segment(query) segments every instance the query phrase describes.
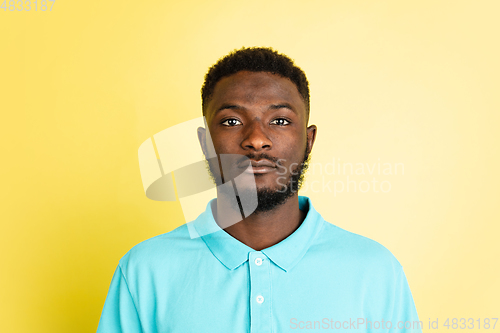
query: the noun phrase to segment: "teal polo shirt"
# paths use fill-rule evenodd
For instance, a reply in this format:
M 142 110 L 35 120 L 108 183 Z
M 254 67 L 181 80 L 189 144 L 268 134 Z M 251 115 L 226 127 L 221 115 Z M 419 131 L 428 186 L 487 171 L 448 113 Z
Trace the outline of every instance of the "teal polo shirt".
M 128 332 L 161 333 L 215 332 L 219 333 L 256 332 L 344 331 L 365 332 L 421 332 L 421 328 L 407 280 L 400 264 L 388 250 L 377 242 L 342 229 L 325 221 L 314 208 L 309 197 L 298 196 L 300 209 L 308 213 L 298 229 L 283 241 L 271 247 L 257 251 L 240 242 L 218 227 L 213 217 L 211 208 L 216 199 L 210 200 L 205 211 L 195 220 L 163 235 L 156 236 L 137 245 L 122 257 L 112 279 L 97 331 L 101 333 Z M 193 231 L 202 236 L 192 238 Z

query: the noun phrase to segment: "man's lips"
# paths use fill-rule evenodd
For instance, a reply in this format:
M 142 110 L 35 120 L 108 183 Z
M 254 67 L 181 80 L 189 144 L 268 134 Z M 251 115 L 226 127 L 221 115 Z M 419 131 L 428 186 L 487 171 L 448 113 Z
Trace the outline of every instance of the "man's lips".
M 260 159 L 262 160 L 250 160 L 250 164 L 251 168 L 249 168 L 248 161 L 245 163 L 240 164 L 240 168 L 245 168 L 244 172 L 246 173 L 257 174 L 262 174 L 271 172 L 275 170 L 276 168 L 276 164 L 268 160 Z

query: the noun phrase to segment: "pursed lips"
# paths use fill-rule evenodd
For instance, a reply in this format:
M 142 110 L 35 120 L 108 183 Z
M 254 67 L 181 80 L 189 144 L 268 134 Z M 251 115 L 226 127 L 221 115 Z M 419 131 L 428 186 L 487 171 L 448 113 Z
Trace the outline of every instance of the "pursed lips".
M 240 164 L 240 168 L 245 168 L 245 173 L 258 174 L 262 174 L 271 172 L 275 170 L 276 168 L 276 164 L 268 160 L 262 159 L 260 160 L 250 160 L 250 162 L 251 168 L 248 167 L 248 161 L 245 163 Z

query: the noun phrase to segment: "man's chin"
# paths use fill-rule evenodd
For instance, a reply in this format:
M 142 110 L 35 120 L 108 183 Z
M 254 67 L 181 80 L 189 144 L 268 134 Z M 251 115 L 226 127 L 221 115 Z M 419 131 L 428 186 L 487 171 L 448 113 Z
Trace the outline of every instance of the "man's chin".
M 286 187 L 272 190 L 268 189 L 258 189 L 257 193 L 258 203 L 257 207 L 256 212 L 267 212 L 272 210 L 286 203 L 289 199 L 295 195 L 295 192 L 290 191 L 290 187 Z
M 238 189 L 237 198 L 235 201 L 234 192 L 230 191 L 220 191 L 219 193 L 223 195 L 228 203 L 236 210 L 239 210 L 239 206 L 245 207 L 256 207 L 253 213 L 257 213 L 268 212 L 285 203 L 290 198 L 294 196 L 296 192 L 292 192 L 289 187 L 274 188 L 262 187 L 258 187 L 256 192 L 255 188 L 251 189 Z

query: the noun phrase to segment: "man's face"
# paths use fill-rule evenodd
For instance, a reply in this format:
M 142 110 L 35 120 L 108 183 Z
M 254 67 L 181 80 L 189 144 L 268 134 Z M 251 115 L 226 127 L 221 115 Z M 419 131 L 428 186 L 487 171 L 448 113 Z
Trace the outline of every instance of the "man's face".
M 259 200 L 258 212 L 268 210 L 283 202 L 297 191 L 297 184 L 293 184 L 299 178 L 303 164 L 314 143 L 316 128 L 313 124 L 307 129 L 307 113 L 305 104 L 294 83 L 288 79 L 275 74 L 260 72 L 241 71 L 230 76 L 223 78 L 216 84 L 212 98 L 207 105 L 206 118 L 216 155 L 227 154 L 235 154 L 243 157 L 233 159 L 229 171 L 224 169 L 223 177 L 225 182 L 243 173 L 254 178 Z M 204 152 L 207 157 L 206 134 L 200 127 L 199 138 Z M 220 168 L 214 165 L 214 161 L 209 161 L 210 170 L 216 179 L 220 179 Z M 246 158 L 250 159 L 252 167 L 248 169 L 249 164 Z

